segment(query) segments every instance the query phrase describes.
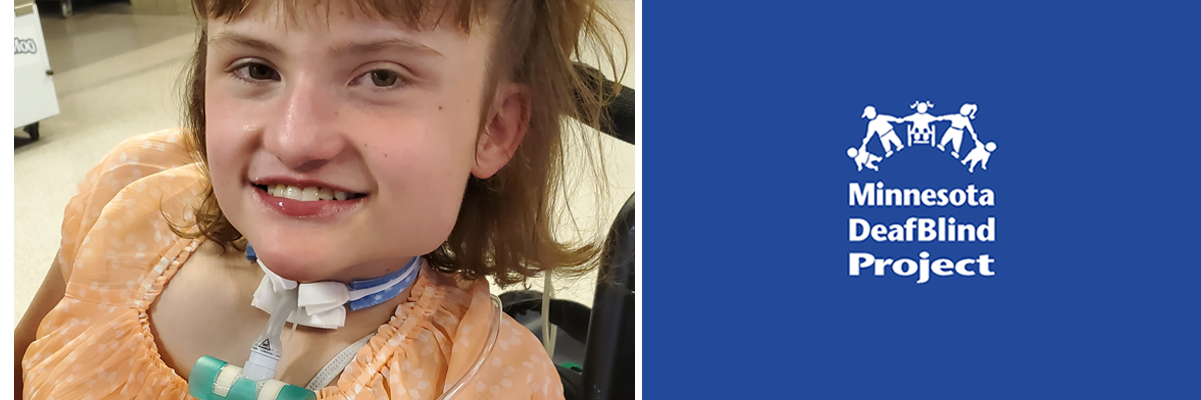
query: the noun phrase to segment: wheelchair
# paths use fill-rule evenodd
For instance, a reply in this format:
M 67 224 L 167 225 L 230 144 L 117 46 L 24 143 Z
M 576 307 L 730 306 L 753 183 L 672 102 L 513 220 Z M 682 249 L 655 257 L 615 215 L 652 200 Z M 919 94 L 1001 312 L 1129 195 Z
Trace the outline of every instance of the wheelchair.
M 554 335 L 552 357 L 562 382 L 566 400 L 622 400 L 635 398 L 635 227 L 636 205 L 635 194 L 631 194 L 613 222 L 607 237 L 607 247 L 600 264 L 592 309 L 575 302 L 559 299 L 550 299 L 546 318 L 558 333 Z M 528 290 L 506 292 L 500 296 L 504 311 L 529 329 L 544 343 L 549 339 L 543 337 L 543 293 Z M 635 91 L 622 85 L 619 94 L 604 110 L 608 118 L 601 126 L 601 131 L 631 145 L 635 144 Z M 588 89 L 602 93 L 619 84 L 607 80 L 598 70 L 577 62 L 576 69 L 585 79 Z

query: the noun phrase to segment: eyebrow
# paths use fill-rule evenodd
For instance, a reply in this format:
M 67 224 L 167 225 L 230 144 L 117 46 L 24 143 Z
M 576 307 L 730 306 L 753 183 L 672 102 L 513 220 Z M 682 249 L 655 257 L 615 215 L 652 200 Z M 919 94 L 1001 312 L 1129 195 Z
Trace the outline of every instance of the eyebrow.
M 391 48 L 398 48 L 406 51 L 429 56 L 444 57 L 441 53 L 429 47 L 404 38 L 395 38 L 363 43 L 351 43 L 347 45 L 332 48 L 330 53 L 337 54 L 366 54 L 379 52 Z M 228 32 L 220 32 L 208 41 L 210 45 L 214 44 L 221 45 L 225 43 L 251 48 L 270 53 L 279 54 L 284 52 L 270 43 L 240 33 Z
M 269 43 L 243 34 L 228 31 L 219 33 L 208 40 L 208 44 L 223 45 L 227 43 L 234 45 L 252 48 L 257 50 L 277 54 L 283 53 L 279 48 Z
M 406 51 L 429 56 L 444 57 L 441 53 L 429 47 L 407 39 L 401 38 L 395 38 L 363 43 L 352 43 L 346 46 L 336 47 L 332 49 L 334 54 L 346 53 L 355 54 L 366 54 L 379 52 L 391 48 L 398 48 Z

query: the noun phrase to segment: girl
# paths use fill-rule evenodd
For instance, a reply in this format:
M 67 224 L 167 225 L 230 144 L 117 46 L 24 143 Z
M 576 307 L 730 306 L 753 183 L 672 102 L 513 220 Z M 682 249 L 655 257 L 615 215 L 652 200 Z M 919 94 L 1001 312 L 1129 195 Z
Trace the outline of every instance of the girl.
M 571 65 L 583 38 L 597 38 L 611 63 L 613 56 L 600 34 L 601 22 L 614 22 L 594 1 L 456 1 L 386 0 L 273 2 L 269 1 L 197 0 L 192 4 L 202 24 L 187 95 L 187 129 L 164 131 L 125 140 L 88 174 L 66 209 L 60 253 L 17 331 L 18 389 L 26 399 L 189 398 L 186 378 L 201 355 L 247 366 L 250 344 L 259 338 L 281 293 L 298 286 L 304 304 L 305 289 L 343 294 L 339 301 L 297 309 L 288 320 L 302 326 L 287 337 L 274 376 L 285 383 L 314 387 L 320 398 L 435 399 L 465 376 L 485 347 L 495 313 L 484 276 L 504 286 L 553 269 L 581 270 L 599 253 L 597 244 L 571 245 L 555 241 L 549 219 L 563 166 L 562 121 L 567 115 L 598 126 L 601 98 L 584 95 L 585 111 L 576 111 L 574 93 L 584 84 Z M 469 385 L 458 392 L 462 398 L 562 398 L 562 387 L 553 365 L 533 334 L 504 315 L 493 348 Z M 345 368 L 323 371 L 328 362 L 359 343 Z
M 975 114 L 978 109 L 977 104 L 966 103 L 961 106 L 959 114 L 948 114 L 937 118 L 942 121 L 951 121 L 952 125 L 944 134 L 942 139 L 938 147 L 940 151 L 945 151 L 945 145 L 949 143 L 952 145 L 952 156 L 958 159 L 963 136 L 963 132 L 965 129 L 972 135 L 974 142 L 979 143 L 977 136 L 970 121 L 975 118 Z

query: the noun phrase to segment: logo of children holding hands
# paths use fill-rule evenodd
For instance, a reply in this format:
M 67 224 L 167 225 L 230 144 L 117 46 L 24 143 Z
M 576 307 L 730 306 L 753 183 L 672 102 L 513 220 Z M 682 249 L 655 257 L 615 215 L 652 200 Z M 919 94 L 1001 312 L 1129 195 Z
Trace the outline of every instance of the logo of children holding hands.
M 978 105 L 969 103 L 962 104 L 958 113 L 938 116 L 927 113 L 935 105 L 928 101 L 918 101 L 908 107 L 916 112 L 902 118 L 879 113 L 873 105 L 866 106 L 861 117 L 868 120 L 866 134 L 858 148 L 852 147 L 847 149 L 847 156 L 853 159 L 860 172 L 866 167 L 879 172 L 878 163 L 909 147 L 916 145 L 930 145 L 945 153 L 949 150 L 950 155 L 967 167 L 969 173 L 973 173 L 977 164 L 986 171 L 988 161 L 997 147 L 995 142 L 982 143 L 971 122 L 977 117 Z M 965 131 L 971 135 L 973 145 L 968 153 L 961 160 L 960 153 Z M 884 150 L 883 156 L 871 153 L 867 146 L 874 137 L 878 138 Z M 943 132 L 941 138 L 936 138 L 936 122 L 950 122 L 950 126 Z M 903 145 L 893 124 L 906 127 L 907 139 Z

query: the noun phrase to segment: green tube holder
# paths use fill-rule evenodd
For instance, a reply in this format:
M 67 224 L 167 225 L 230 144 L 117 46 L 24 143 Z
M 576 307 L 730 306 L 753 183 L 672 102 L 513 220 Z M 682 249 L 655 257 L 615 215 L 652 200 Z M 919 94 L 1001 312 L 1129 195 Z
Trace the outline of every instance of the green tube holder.
M 257 382 L 246 378 L 242 375 L 241 368 L 231 365 L 224 361 L 208 356 L 203 356 L 195 364 L 189 376 L 188 383 L 190 395 L 201 400 L 317 400 L 314 392 L 298 386 L 285 384 L 276 380 L 269 380 Z M 231 380 L 230 378 L 236 376 L 229 387 L 224 387 L 218 380 L 226 369 L 224 380 Z

